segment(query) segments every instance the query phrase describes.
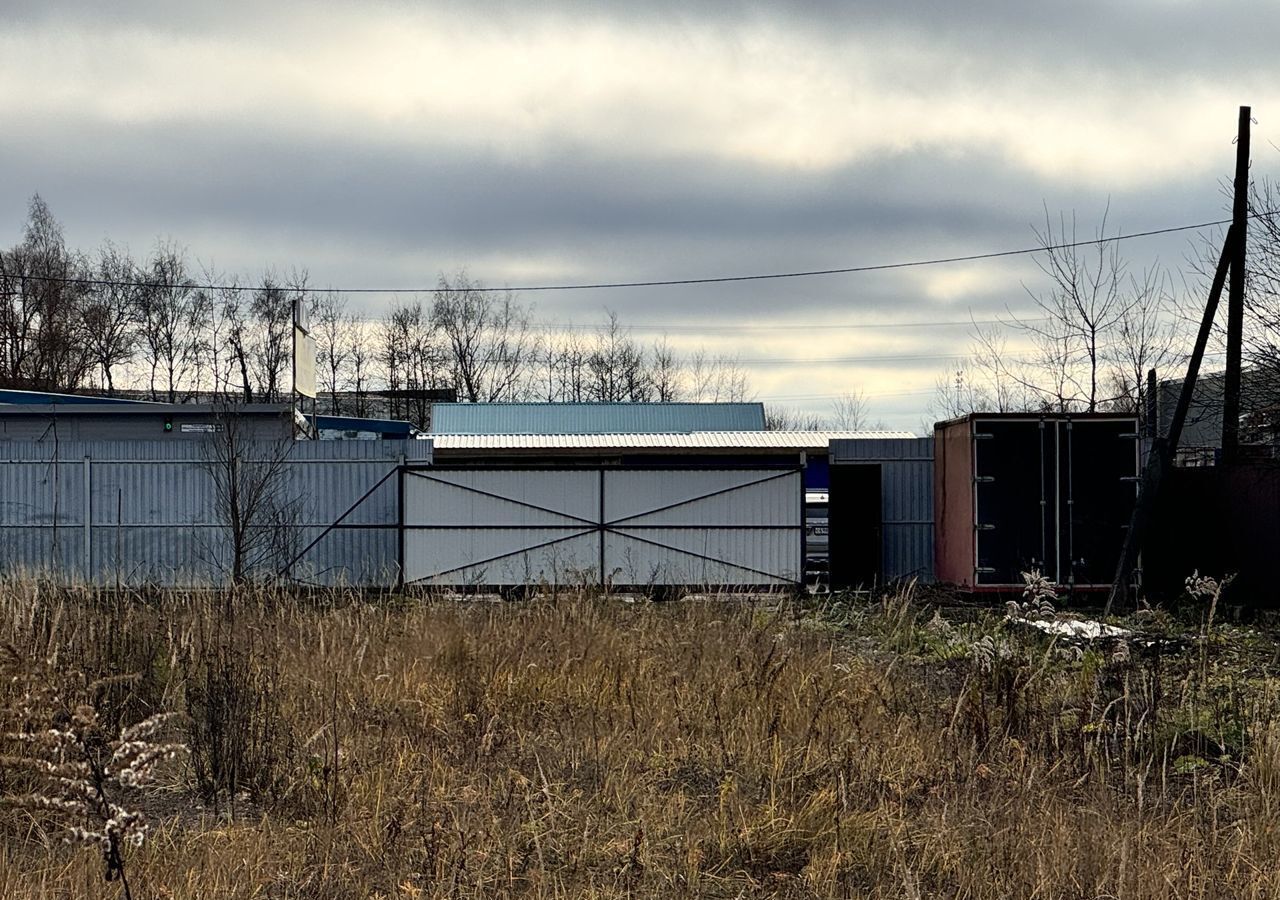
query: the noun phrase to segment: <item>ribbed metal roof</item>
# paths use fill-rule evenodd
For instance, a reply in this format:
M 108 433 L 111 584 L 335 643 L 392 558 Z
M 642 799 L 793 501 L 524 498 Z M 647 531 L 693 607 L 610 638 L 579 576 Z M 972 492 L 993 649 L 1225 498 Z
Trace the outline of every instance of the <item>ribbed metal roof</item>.
M 97 396 L 7 389 L 2 389 L 0 393 L 0 404 L 23 405 L 126 405 L 130 404 L 147 405 L 142 401 Z
M 436 452 L 463 451 L 559 450 L 636 450 L 659 449 L 698 450 L 741 450 L 826 451 L 831 440 L 894 439 L 913 439 L 914 435 L 904 431 L 696 431 L 687 433 L 543 434 L 453 434 L 433 433 L 431 436 Z
M 764 412 L 762 403 L 441 403 L 432 406 L 431 432 L 445 434 L 510 435 L 514 434 L 539 435 L 683 433 L 697 431 L 763 431 Z
M 402 420 L 384 419 L 319 414 L 315 417 L 317 427 L 323 430 L 376 432 L 386 437 L 406 438 L 421 433 L 411 422 Z

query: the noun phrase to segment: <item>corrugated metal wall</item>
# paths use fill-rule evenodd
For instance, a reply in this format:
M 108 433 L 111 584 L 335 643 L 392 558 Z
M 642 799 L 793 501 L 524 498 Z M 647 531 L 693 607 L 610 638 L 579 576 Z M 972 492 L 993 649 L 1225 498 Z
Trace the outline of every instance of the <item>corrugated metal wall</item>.
M 654 433 L 684 433 L 694 431 L 763 431 L 765 423 L 763 405 L 757 402 L 682 403 L 678 402 L 630 403 L 437 403 L 432 408 L 431 432 L 441 434 L 561 434 L 566 435 Z
M 160 404 L 136 403 L 97 405 L 77 403 L 73 404 L 30 404 L 0 405 L 0 441 L 56 443 L 111 441 L 133 441 L 143 435 L 159 443 L 206 440 L 205 429 L 213 429 L 218 423 L 221 411 L 208 404 Z M 237 411 L 240 433 L 264 440 L 290 437 L 293 429 L 290 407 L 280 404 L 245 404 Z M 163 427 L 167 419 L 173 430 L 166 433 Z
M 30 442 L 0 442 L 0 571 L 39 573 L 72 580 L 100 583 L 184 585 L 218 583 L 226 579 L 231 557 L 226 527 L 219 521 L 217 494 L 209 469 L 209 447 L 199 442 L 148 441 Z M 290 445 L 278 490 L 293 508 L 293 525 L 282 544 L 300 552 L 314 542 L 293 568 L 293 576 L 308 582 L 390 585 L 398 579 L 398 487 L 394 472 L 402 457 L 408 462 L 430 462 L 430 441 L 364 442 L 298 442 Z M 325 530 L 385 476 L 389 476 L 335 528 Z
M 615 586 L 793 584 L 799 582 L 802 474 L 796 469 L 432 469 L 405 471 L 405 581 L 441 586 L 556 584 L 568 586 L 606 582 Z
M 881 467 L 882 533 L 882 573 L 887 580 L 917 577 L 922 581 L 933 581 L 934 575 L 933 438 L 893 439 L 835 440 L 830 443 L 830 464 L 877 464 Z M 829 500 L 833 504 L 840 502 L 836 495 Z

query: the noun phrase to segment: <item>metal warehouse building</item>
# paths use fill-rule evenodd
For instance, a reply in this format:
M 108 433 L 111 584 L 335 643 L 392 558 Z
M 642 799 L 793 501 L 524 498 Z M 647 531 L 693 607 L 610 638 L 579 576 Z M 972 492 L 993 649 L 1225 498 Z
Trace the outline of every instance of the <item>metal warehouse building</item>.
M 804 482 L 816 471 L 825 489 L 830 442 L 893 441 L 910 437 L 904 433 L 850 432 L 774 432 L 762 431 L 695 431 L 683 433 L 433 434 L 435 463 L 429 472 L 412 473 L 406 493 L 406 530 L 415 549 L 406 555 L 422 565 L 406 574 L 413 581 L 441 584 L 540 581 L 564 584 L 568 578 L 608 585 L 688 584 L 729 587 L 797 585 L 803 577 Z
M 65 402 L 8 404 L 0 400 L 0 441 L 116 441 L 149 440 L 174 441 L 203 439 L 217 430 L 218 417 L 226 413 L 222 408 L 209 404 L 155 404 L 140 402 Z M 293 437 L 292 408 L 286 404 L 247 404 L 234 407 L 236 418 L 245 437 L 267 440 L 287 439 Z
M 263 439 L 288 438 L 314 424 L 316 436 L 323 440 L 407 439 L 421 437 L 421 432 L 408 421 L 329 415 L 300 416 L 289 404 L 238 403 L 224 404 L 196 403 L 172 403 L 17 390 L 0 390 L 0 440 L 95 440 L 196 439 L 217 432 L 220 418 L 234 414 L 245 436 Z

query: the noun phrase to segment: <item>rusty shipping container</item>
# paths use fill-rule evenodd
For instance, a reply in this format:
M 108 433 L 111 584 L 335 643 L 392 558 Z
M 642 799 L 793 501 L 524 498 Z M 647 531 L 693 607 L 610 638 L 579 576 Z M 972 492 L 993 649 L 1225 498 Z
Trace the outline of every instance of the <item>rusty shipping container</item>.
M 1023 587 L 1022 572 L 1037 569 L 1058 583 L 1077 590 L 1101 589 L 1111 582 L 1137 492 L 1139 457 L 1136 417 L 1126 414 L 976 414 L 935 425 L 935 562 L 937 579 L 978 591 L 1005 591 Z

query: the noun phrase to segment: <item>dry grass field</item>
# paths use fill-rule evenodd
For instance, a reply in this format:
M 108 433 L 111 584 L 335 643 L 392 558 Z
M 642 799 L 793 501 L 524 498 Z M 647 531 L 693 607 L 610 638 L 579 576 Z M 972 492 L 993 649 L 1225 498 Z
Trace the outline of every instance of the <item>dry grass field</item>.
M 0 898 L 121 897 L 142 898 L 516 897 L 1273 898 L 1280 896 L 1280 747 L 1275 646 L 1261 631 L 1209 623 L 1202 607 L 1129 620 L 1143 635 L 1073 647 L 987 612 L 936 607 L 908 591 L 868 601 L 707 598 L 665 603 L 582 597 L 496 603 L 274 591 L 113 596 L 15 581 L 0 586 L 0 644 L 6 648 L 0 757 Z

